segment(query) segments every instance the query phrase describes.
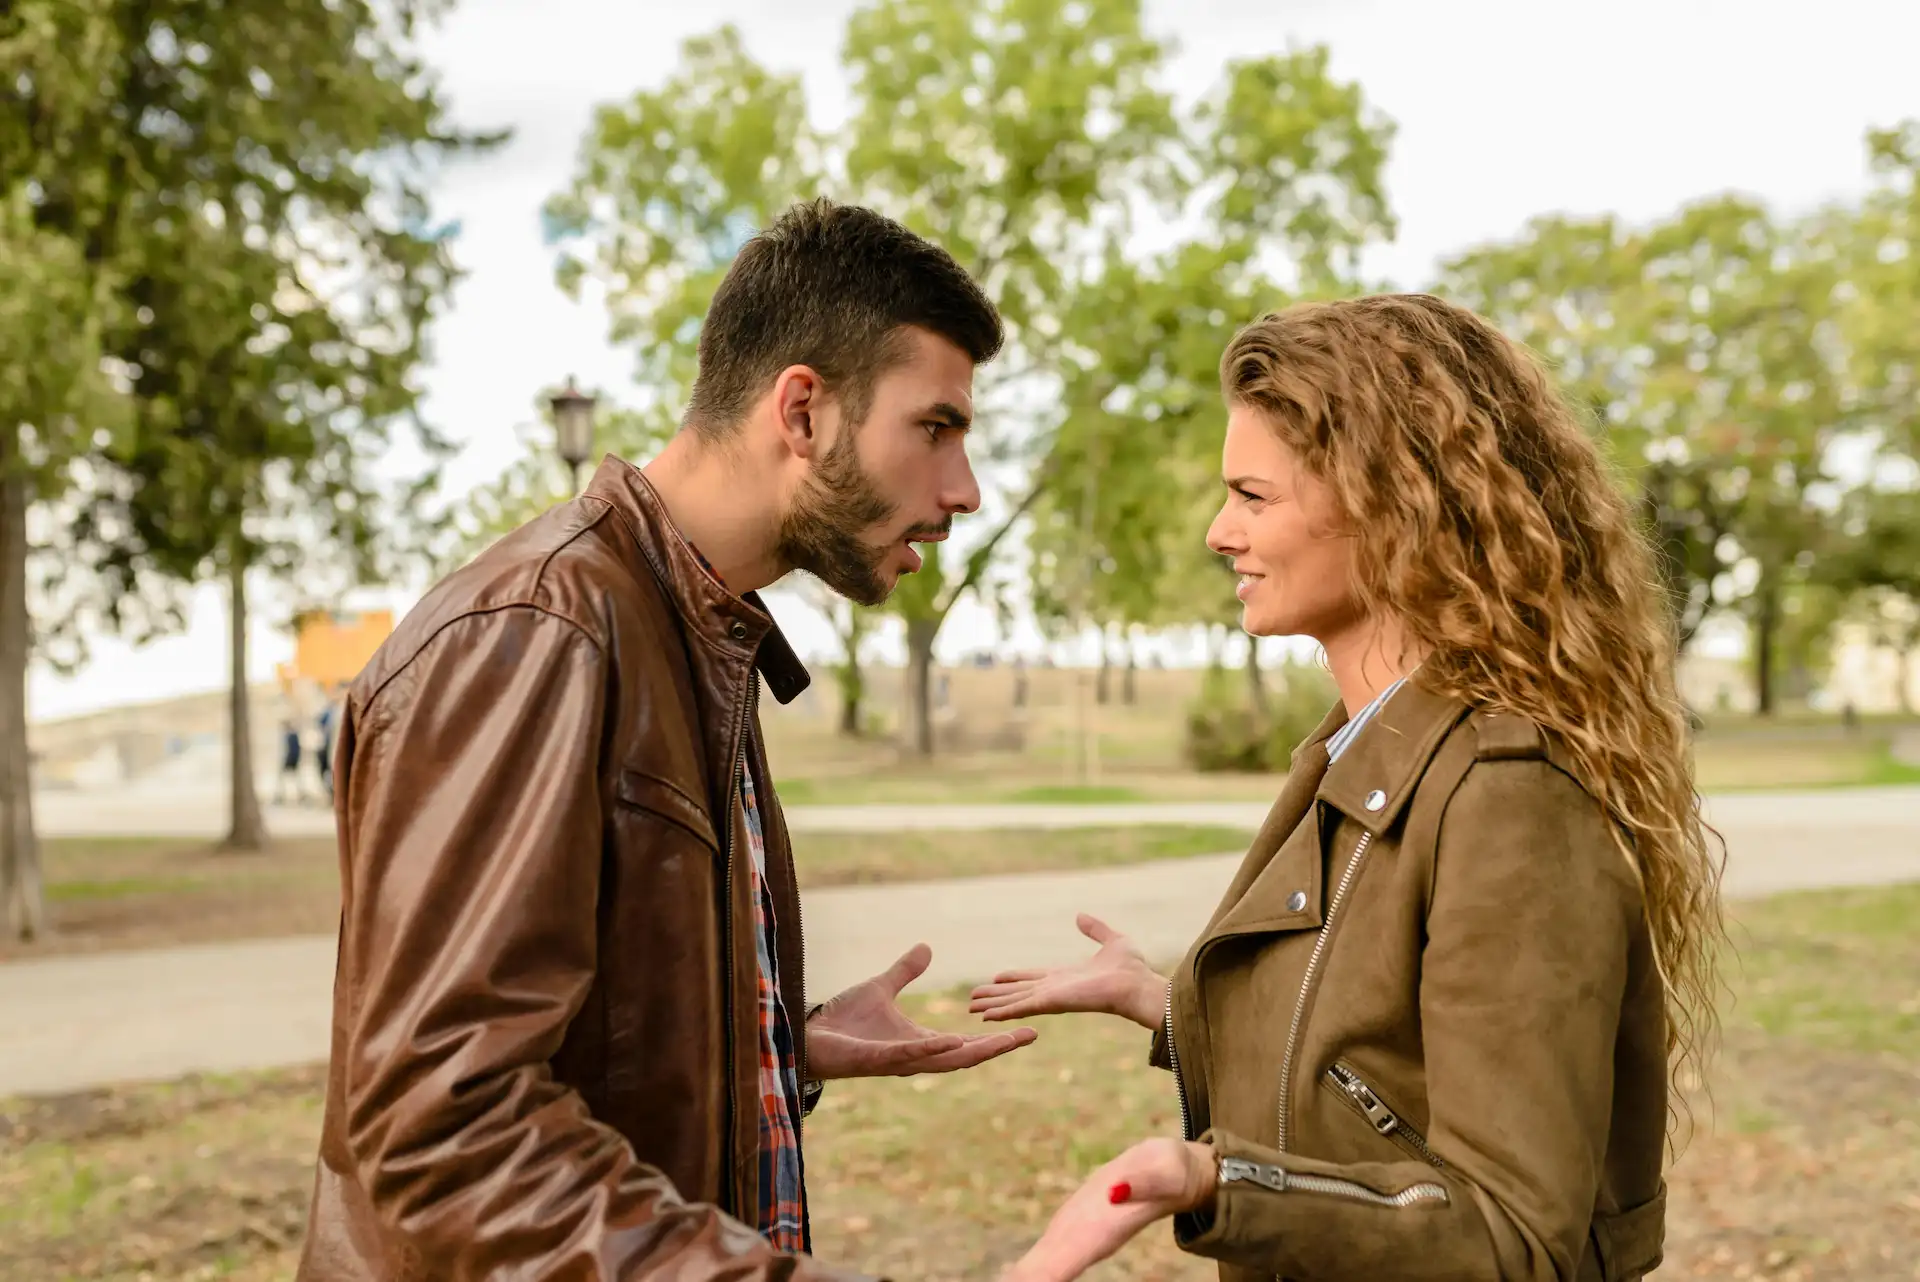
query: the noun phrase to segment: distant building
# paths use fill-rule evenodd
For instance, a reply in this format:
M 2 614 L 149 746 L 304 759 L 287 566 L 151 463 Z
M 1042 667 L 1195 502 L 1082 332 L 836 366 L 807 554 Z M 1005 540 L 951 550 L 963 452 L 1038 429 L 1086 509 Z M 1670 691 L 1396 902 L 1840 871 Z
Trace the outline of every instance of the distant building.
M 315 610 L 304 613 L 295 621 L 295 653 L 292 663 L 281 667 L 282 685 L 309 684 L 324 691 L 353 680 L 393 631 L 394 622 L 392 610 L 345 611 L 339 610 Z
M 1889 713 L 1920 706 L 1920 661 L 1910 661 L 1890 646 L 1876 644 L 1872 631 L 1857 622 L 1844 622 L 1836 631 L 1831 670 L 1825 687 L 1828 700 L 1833 706 L 1849 705 L 1861 713 Z

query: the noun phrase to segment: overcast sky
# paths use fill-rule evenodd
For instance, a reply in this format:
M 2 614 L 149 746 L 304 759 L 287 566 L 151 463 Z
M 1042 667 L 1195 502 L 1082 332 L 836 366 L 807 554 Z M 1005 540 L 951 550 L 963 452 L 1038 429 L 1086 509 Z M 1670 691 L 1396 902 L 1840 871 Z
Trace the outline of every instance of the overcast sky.
M 1402 231 L 1369 265 L 1405 287 L 1422 284 L 1439 255 L 1513 233 L 1532 215 L 1554 211 L 1656 216 L 1691 198 L 1735 188 L 1792 210 L 1858 191 L 1866 184 L 1863 131 L 1920 114 L 1920 1 L 1828 0 L 1821 2 L 1690 0 L 1149 0 L 1150 24 L 1180 48 L 1167 87 L 1186 99 L 1205 91 L 1228 58 L 1326 43 L 1335 75 L 1359 81 L 1371 102 L 1396 120 L 1387 187 Z M 684 38 L 732 21 L 764 64 L 803 73 L 815 123 L 833 125 L 848 109 L 837 46 L 852 4 L 834 0 L 466 0 L 430 43 L 462 123 L 516 131 L 509 147 L 446 175 L 437 212 L 462 224 L 457 254 L 470 272 L 437 336 L 427 412 L 465 446 L 448 474 L 458 489 L 497 475 L 522 448 L 515 433 L 539 390 L 569 374 L 614 389 L 628 384 L 629 360 L 606 344 L 603 314 L 568 303 L 552 285 L 552 255 L 539 239 L 538 207 L 567 181 L 591 108 L 664 79 Z M 70 679 L 36 669 L 29 682 L 35 718 L 221 686 L 225 673 L 225 620 L 218 592 L 198 594 L 189 633 L 137 650 L 103 638 L 89 667 Z M 958 613 L 941 640 L 955 656 L 992 639 L 984 617 Z M 254 671 L 264 680 L 292 648 L 263 621 L 252 643 Z M 803 651 L 822 652 L 829 637 L 801 608 L 775 606 Z

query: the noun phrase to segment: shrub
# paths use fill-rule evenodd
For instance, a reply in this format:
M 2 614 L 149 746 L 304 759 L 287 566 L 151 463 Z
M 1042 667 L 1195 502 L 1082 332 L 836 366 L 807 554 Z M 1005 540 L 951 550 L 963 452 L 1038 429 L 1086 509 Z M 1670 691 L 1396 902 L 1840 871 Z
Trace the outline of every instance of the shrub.
M 1214 669 L 1205 676 L 1200 694 L 1188 710 L 1184 748 L 1187 761 L 1201 772 L 1236 772 L 1287 771 L 1293 749 L 1317 727 L 1338 695 L 1329 676 L 1317 663 L 1289 662 L 1268 673 L 1267 710 L 1258 713 L 1250 704 L 1244 673 Z

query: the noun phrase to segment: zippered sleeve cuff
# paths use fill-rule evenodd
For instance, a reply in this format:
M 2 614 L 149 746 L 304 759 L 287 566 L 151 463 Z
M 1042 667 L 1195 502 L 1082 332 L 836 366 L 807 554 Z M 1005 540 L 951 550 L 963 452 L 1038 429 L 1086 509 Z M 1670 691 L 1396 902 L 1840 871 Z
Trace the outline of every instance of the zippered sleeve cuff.
M 1170 977 L 1166 982 L 1162 1019 L 1153 1031 L 1149 1054 L 1149 1065 L 1170 1072 L 1175 1071 L 1170 1043 L 1173 981 Z
M 1164 1021 L 1152 1034 L 1148 1061 L 1150 1066 L 1166 1071 L 1172 1071 Z
M 1400 1253 L 1412 1251 L 1452 1257 L 1430 1276 L 1474 1276 L 1485 1261 L 1456 1243 L 1462 1220 L 1449 1180 L 1424 1162 L 1333 1164 L 1281 1153 L 1215 1128 L 1199 1137 L 1219 1154 L 1221 1171 L 1212 1207 L 1174 1217 L 1175 1243 L 1186 1252 L 1261 1272 L 1312 1280 L 1329 1276 L 1372 1276 Z
M 812 1114 L 824 1092 L 824 1081 L 807 1078 L 802 1080 L 801 1115 L 803 1120 Z M 825 1003 L 816 1003 L 809 1008 L 803 1021 L 801 1037 L 804 1041 L 806 1024 L 824 1007 Z

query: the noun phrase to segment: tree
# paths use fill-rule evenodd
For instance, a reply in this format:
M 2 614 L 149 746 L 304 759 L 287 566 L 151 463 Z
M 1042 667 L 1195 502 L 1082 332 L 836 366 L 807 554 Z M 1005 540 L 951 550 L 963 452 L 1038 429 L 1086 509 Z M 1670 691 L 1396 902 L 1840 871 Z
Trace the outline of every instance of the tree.
M 1065 416 L 1053 447 L 1058 480 L 1038 505 L 1032 542 L 1036 608 L 1088 623 L 1159 625 L 1237 621 L 1230 566 L 1205 548 L 1202 534 L 1220 505 L 1220 355 L 1236 329 L 1293 298 L 1348 294 L 1361 288 L 1358 260 L 1364 247 L 1394 231 L 1382 181 L 1391 125 L 1369 108 L 1357 86 L 1331 78 L 1324 48 L 1229 63 L 1219 83 L 1180 124 L 1174 181 L 1166 190 L 1181 240 L 1156 255 L 1136 261 L 1119 235 L 1109 239 L 1099 271 L 1075 299 L 1063 346 Z M 1249 699 L 1264 704 L 1257 652 L 1248 650 Z
M 1891 489 L 1869 486 L 1851 496 L 1845 527 L 1847 537 L 1835 553 L 1821 561 L 1821 579 L 1850 602 L 1852 616 L 1865 624 L 1871 643 L 1893 650 L 1898 660 L 1897 682 L 1902 710 L 1913 712 L 1912 690 L 1920 683 L 1920 490 L 1909 487 Z
M 1537 352 L 1552 368 L 1563 390 L 1584 415 L 1637 499 L 1643 521 L 1656 546 L 1678 626 L 1677 645 L 1683 653 L 1714 606 L 1714 585 L 1724 571 L 1721 553 L 1731 520 L 1710 483 L 1716 461 L 1687 439 L 1674 420 L 1671 400 L 1655 409 L 1659 393 L 1651 370 L 1653 327 L 1663 322 L 1647 280 L 1648 235 L 1609 216 L 1578 218 L 1551 216 L 1532 220 L 1516 241 L 1470 249 L 1443 262 L 1436 291 L 1494 320 L 1511 337 Z
M 268 838 L 255 790 L 246 655 L 249 570 L 333 576 L 342 582 L 378 579 L 447 444 L 418 418 L 413 376 L 425 353 L 425 333 L 455 278 L 444 229 L 431 225 L 425 189 L 437 156 L 495 141 L 453 132 L 411 46 L 420 11 L 413 3 L 336 5 L 314 1 L 284 9 L 270 29 L 200 5 L 159 16 L 129 12 L 126 124 L 131 161 L 157 191 L 130 189 L 129 202 L 155 202 L 142 236 L 123 250 L 131 322 L 113 336 L 116 353 L 128 366 L 139 413 L 131 440 L 101 459 L 102 482 L 79 525 L 80 543 L 94 551 L 91 567 L 125 597 L 146 577 L 190 583 L 211 572 L 226 581 L 231 611 L 231 847 L 257 850 Z M 400 425 L 411 426 L 429 470 L 389 496 L 370 471 Z M 140 128 L 156 100 L 165 104 L 167 129 Z
M 597 112 L 572 185 L 548 205 L 550 233 L 563 250 L 558 279 L 569 290 L 596 283 L 613 315 L 613 338 L 636 348 L 642 414 L 665 435 L 691 387 L 700 319 L 740 243 L 794 200 L 824 190 L 877 207 L 939 242 L 981 279 L 1009 322 L 1007 353 L 985 375 L 978 400 L 983 427 L 1005 417 L 1027 429 L 999 440 L 1007 469 L 1044 477 L 1045 429 L 1035 425 L 1064 298 L 1071 296 L 1095 222 L 1122 216 L 1170 128 L 1169 101 L 1148 83 L 1162 53 L 1141 31 L 1138 0 L 980 0 L 954 5 L 888 0 L 855 13 L 843 56 L 854 86 L 854 115 L 843 133 L 823 138 L 809 129 L 799 78 L 770 74 L 751 59 L 731 27 L 686 43 L 680 66 L 664 86 Z M 893 607 L 905 620 L 909 658 L 908 745 L 916 753 L 931 753 L 930 672 L 934 642 L 953 604 L 978 585 L 988 560 L 1032 501 L 1017 485 L 958 575 L 945 575 L 938 552 L 896 592 Z
M 833 592 L 817 581 L 809 578 L 801 585 L 801 596 L 827 620 L 834 633 L 841 655 L 832 668 L 840 698 L 840 709 L 837 721 L 837 732 L 844 737 L 859 738 L 866 732 L 863 709 L 866 693 L 864 650 L 872 632 L 877 612 L 857 605 Z
M 1694 203 L 1645 228 L 1623 228 L 1612 219 L 1537 219 L 1518 242 L 1473 250 L 1444 264 L 1438 289 L 1488 316 L 1547 359 L 1573 400 L 1583 408 L 1640 504 L 1659 549 L 1675 602 L 1682 648 L 1714 608 L 1740 610 L 1754 640 L 1756 693 L 1763 712 L 1773 709 L 1776 646 L 1790 595 L 1799 593 L 1830 526 L 1836 491 L 1831 468 L 1833 445 L 1857 425 L 1838 299 L 1843 278 L 1841 244 L 1828 218 L 1783 222 L 1744 198 L 1718 197 Z
M 560 250 L 555 276 L 562 289 L 575 298 L 594 285 L 611 317 L 611 338 L 633 350 L 640 403 L 620 428 L 616 444 L 627 448 L 671 437 L 697 371 L 698 329 L 720 280 L 743 242 L 787 205 L 817 191 L 822 170 L 821 145 L 806 124 L 806 106 L 800 79 L 769 73 L 749 56 L 735 27 L 727 26 L 684 43 L 676 72 L 657 90 L 641 90 L 625 103 L 600 106 L 581 144 L 578 164 L 569 188 L 548 200 L 545 213 L 548 240 Z
M 77 243 L 34 227 L 31 207 L 19 187 L 12 188 L 0 206 L 0 329 L 10 358 L 0 366 L 0 924 L 13 938 L 32 939 L 45 932 L 45 911 L 32 806 L 30 745 L 27 738 L 26 673 L 34 641 L 28 594 L 28 508 L 34 500 L 57 489 L 64 470 L 83 444 L 88 424 L 105 425 L 119 416 L 118 395 L 101 373 L 99 316 L 111 305 Z
M 1848 287 L 1847 328 L 1855 363 L 1854 380 L 1863 401 L 1864 415 L 1886 451 L 1910 460 L 1920 460 L 1920 331 L 1913 319 L 1920 311 L 1920 118 L 1889 129 L 1869 132 L 1867 143 L 1870 166 L 1877 180 L 1855 216 L 1845 221 Z
M 98 188 L 103 169 L 95 90 L 118 56 L 117 34 L 105 2 L 26 0 L 0 11 L 0 78 L 11 90 L 0 106 L 0 337 L 8 356 L 0 368 L 0 926 L 13 938 L 34 939 L 47 929 L 33 807 L 26 707 L 26 670 L 38 636 L 30 611 L 29 507 L 66 489 L 74 462 L 121 422 L 122 397 L 102 365 L 103 333 L 114 318 L 113 273 L 96 248 L 114 213 Z M 58 220 L 45 216 L 50 203 L 64 213 Z

